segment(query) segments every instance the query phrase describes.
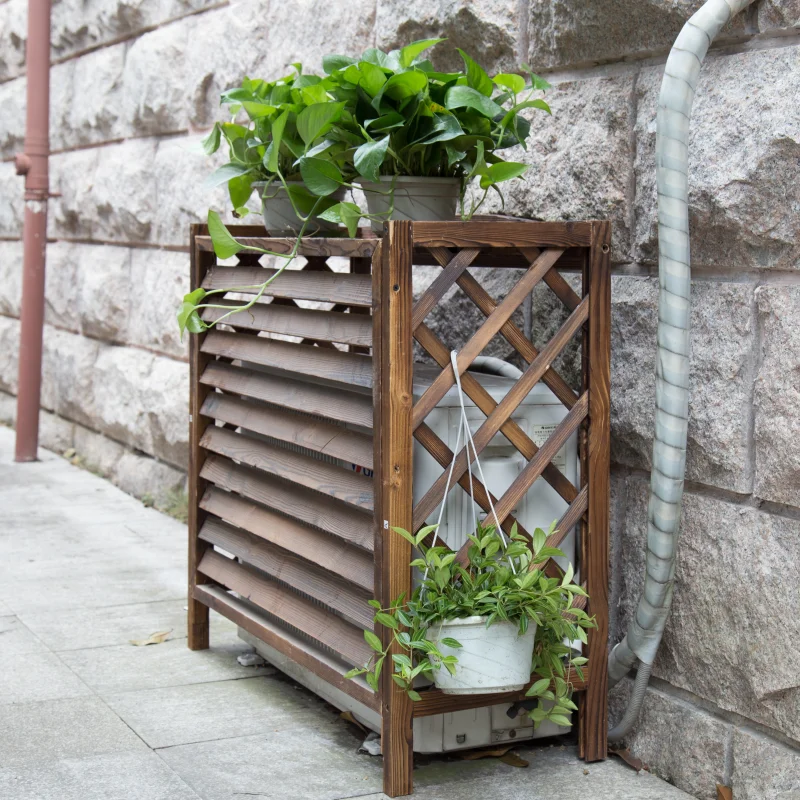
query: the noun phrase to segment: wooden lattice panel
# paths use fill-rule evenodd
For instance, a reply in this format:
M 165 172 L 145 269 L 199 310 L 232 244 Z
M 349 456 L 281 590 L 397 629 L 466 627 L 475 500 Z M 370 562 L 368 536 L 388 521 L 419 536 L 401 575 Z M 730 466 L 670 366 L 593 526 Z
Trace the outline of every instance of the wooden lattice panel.
M 430 688 L 413 705 L 384 672 L 377 695 L 364 682 L 343 680 L 345 670 L 369 658 L 362 631 L 372 626 L 366 600 L 374 595 L 386 604 L 411 586 L 409 544 L 389 531 L 394 526 L 419 529 L 443 499 L 445 470 L 416 505 L 412 505 L 414 439 L 445 469 L 456 458 L 451 492 L 469 491 L 467 450 L 454 454 L 425 420 L 455 382 L 448 349 L 425 321 L 453 285 L 476 305 L 484 319 L 458 352 L 457 365 L 464 391 L 485 416 L 474 437 L 479 454 L 501 431 L 527 464 L 501 498 L 493 495 L 473 476 L 476 503 L 488 513 L 490 499 L 506 531 L 515 523 L 511 512 L 538 479 L 548 482 L 568 506 L 548 544 L 556 547 L 573 527 L 580 526 L 579 568 L 599 627 L 590 632 L 585 680 L 572 676 L 579 697 L 580 754 L 589 761 L 606 757 L 606 689 L 610 287 L 608 269 L 610 226 L 606 223 L 537 223 L 494 220 L 465 223 L 390 223 L 382 239 L 306 239 L 300 247 L 306 266 L 281 273 L 257 306 L 191 342 L 190 586 L 189 647 L 208 647 L 208 607 L 215 608 L 258 637 L 381 715 L 386 793 L 394 797 L 412 791 L 412 718 L 518 700 L 525 694 L 449 696 Z M 236 267 L 217 265 L 205 228 L 196 225 L 192 232 L 192 287 L 254 286 L 274 273 L 253 255 L 242 255 Z M 522 376 L 498 403 L 467 369 L 498 334 L 508 342 L 525 366 Z M 567 319 L 549 341 L 538 350 L 514 322 L 514 313 L 539 284 L 546 285 L 567 309 Z M 563 404 L 567 413 L 546 441 L 538 446 L 513 418 L 514 412 L 541 380 Z M 522 270 L 521 277 L 505 297 L 492 298 L 474 275 L 482 266 Z M 583 370 L 578 392 L 551 365 L 573 338 L 580 338 Z M 441 370 L 415 403 L 412 389 L 414 340 Z M 566 441 L 578 434 L 581 481 L 574 485 L 552 462 Z M 442 270 L 415 303 L 412 291 L 413 265 L 436 265 Z M 259 229 L 242 226 L 233 232 L 266 249 L 287 253 L 294 241 L 258 238 Z M 332 272 L 328 260 L 332 255 L 349 259 L 350 272 Z M 582 274 L 580 295 L 562 276 L 563 269 Z M 375 470 L 374 480 L 340 465 L 342 461 Z M 544 568 L 554 576 L 560 568 L 550 560 Z

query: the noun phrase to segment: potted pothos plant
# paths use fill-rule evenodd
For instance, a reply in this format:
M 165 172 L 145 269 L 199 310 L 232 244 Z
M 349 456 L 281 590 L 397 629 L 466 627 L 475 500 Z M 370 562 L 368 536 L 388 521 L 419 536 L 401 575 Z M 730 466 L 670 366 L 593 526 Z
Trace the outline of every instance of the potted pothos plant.
M 352 165 L 367 202 L 367 215 L 378 231 L 385 219 L 438 220 L 454 219 L 460 199 L 463 218 L 471 218 L 493 189 L 503 198 L 499 184 L 522 175 L 528 165 L 503 159 L 498 152 L 520 144 L 525 149 L 531 124 L 520 112 L 531 108 L 551 113 L 547 103 L 536 95 L 550 86 L 524 66 L 528 78 L 512 73 L 502 73 L 490 78 L 486 71 L 463 50 L 457 49 L 465 66 L 462 71 L 440 73 L 422 54 L 445 39 L 425 39 L 387 53 L 371 47 L 358 60 L 339 55 L 325 57 L 322 68 L 348 95 L 347 129 L 359 138 L 352 151 Z M 326 211 L 324 217 L 346 223 L 360 212 L 354 203 L 343 203 Z M 466 189 L 473 179 L 477 180 L 480 190 L 467 209 L 464 202 Z
M 311 220 L 311 230 L 329 232 L 338 226 L 319 218 L 319 214 L 345 198 L 345 180 L 353 176 L 347 149 L 352 145 L 341 139 L 335 143 L 330 141 L 335 123 L 348 116 L 344 102 L 331 96 L 333 82 L 316 75 L 303 73 L 301 64 L 296 63 L 294 74 L 272 81 L 245 78 L 240 86 L 221 93 L 221 104 L 229 107 L 230 121 L 216 123 L 202 144 L 207 155 L 215 154 L 224 141 L 228 148 L 229 160 L 207 177 L 205 184 L 210 188 L 226 183 L 235 215 L 242 217 L 250 213 L 247 204 L 254 190 L 261 200 L 264 223 L 270 235 L 297 235 L 307 219 Z M 320 183 L 332 169 L 338 180 L 328 191 L 320 192 Z
M 410 597 L 400 596 L 386 609 L 376 600 L 368 601 L 375 610 L 374 621 L 391 632 L 386 646 L 373 631 L 365 631 L 364 637 L 374 652 L 368 663 L 347 673 L 350 679 L 362 674 L 374 690 L 394 642 L 402 652 L 392 654 L 389 664 L 392 680 L 414 700 L 421 699 L 416 687 L 422 679 L 431 680 L 446 693 L 459 694 L 502 692 L 520 690 L 534 678 L 526 694 L 538 701 L 529 714 L 537 727 L 544 719 L 561 726 L 570 726 L 570 712 L 576 710 L 569 681 L 570 667 L 581 677 L 587 659 L 574 649 L 577 642 L 587 643 L 586 630 L 595 626 L 593 618 L 573 604 L 575 597 L 587 595 L 574 581 L 571 565 L 561 578 L 548 577 L 543 568 L 546 559 L 565 555 L 560 550 L 546 546 L 547 538 L 555 532 L 555 522 L 548 532 L 536 528 L 531 542 L 514 528 L 506 541 L 493 525 L 479 525 L 469 539 L 468 562 L 464 567 L 456 561 L 456 554 L 444 546 L 425 546 L 424 541 L 436 526 L 423 527 L 416 536 L 400 528 L 393 528 L 422 554 L 410 564 L 423 572 L 423 578 Z

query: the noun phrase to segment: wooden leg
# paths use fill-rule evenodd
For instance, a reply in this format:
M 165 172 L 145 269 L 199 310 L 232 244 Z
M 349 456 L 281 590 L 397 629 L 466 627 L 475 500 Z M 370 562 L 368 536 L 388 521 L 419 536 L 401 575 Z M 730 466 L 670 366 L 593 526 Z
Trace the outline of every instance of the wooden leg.
M 393 527 L 412 528 L 412 442 L 411 415 L 413 398 L 412 379 L 412 341 L 411 322 L 412 292 L 411 277 L 412 235 L 410 222 L 390 222 L 373 273 L 373 314 L 375 377 L 375 444 L 378 487 L 376 493 L 376 540 L 375 547 L 377 595 L 385 607 L 411 588 L 411 547 L 407 541 L 392 531 Z M 409 795 L 413 789 L 413 737 L 411 700 L 391 681 L 392 666 L 390 660 L 382 670 L 380 688 L 384 774 L 383 791 L 390 797 Z M 388 631 L 380 630 L 380 636 L 388 637 Z
M 188 645 L 190 650 L 199 650 L 208 649 L 209 645 L 209 610 L 207 606 L 196 600 L 190 598 L 188 604 Z

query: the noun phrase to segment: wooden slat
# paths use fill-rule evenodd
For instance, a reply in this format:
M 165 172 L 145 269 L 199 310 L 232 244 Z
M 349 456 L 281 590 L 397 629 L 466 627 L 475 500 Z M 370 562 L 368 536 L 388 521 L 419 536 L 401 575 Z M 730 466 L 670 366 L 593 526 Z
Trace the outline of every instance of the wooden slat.
M 290 625 L 316 641 L 329 648 L 347 663 L 355 666 L 365 664 L 372 652 L 363 637 L 363 631 L 347 622 L 308 599 L 304 598 L 252 568 L 210 550 L 205 553 L 198 570 L 214 581 L 237 593 L 263 610 L 270 616 Z
M 460 250 L 455 254 L 415 304 L 412 313 L 412 330 L 416 329 L 453 284 L 478 255 L 480 251 L 475 248 Z
M 457 284 L 462 290 L 476 305 L 487 318 L 496 310 L 497 304 L 475 278 L 467 272 L 458 277 Z M 500 333 L 528 363 L 532 362 L 538 354 L 537 350 L 515 323 L 510 318 L 500 329 Z M 571 408 L 576 400 L 576 395 L 568 385 L 555 370 L 549 369 L 543 377 L 543 381 L 567 408 Z M 441 248 L 431 248 L 430 252 L 435 256 L 441 266 L 447 263 L 448 251 Z M 561 263 L 563 256 L 545 276 L 551 275 Z
M 377 372 L 375 402 L 381 435 L 376 457 L 378 472 L 376 490 L 378 529 L 376 535 L 376 569 L 381 569 L 380 600 L 385 608 L 402 593 L 411 593 L 410 544 L 390 529 L 395 526 L 409 529 L 412 523 L 413 443 L 411 422 L 413 398 L 413 346 L 411 324 L 413 300 L 412 275 L 412 223 L 404 221 L 390 221 L 381 249 L 381 260 L 372 271 L 379 276 L 373 294 L 379 308 L 375 353 Z M 391 661 L 382 672 L 380 687 L 384 768 L 383 791 L 390 797 L 406 795 L 413 790 L 412 702 L 391 680 Z M 390 655 L 402 652 L 389 631 L 379 626 L 384 643 L 391 642 Z
M 589 304 L 587 299 L 576 309 L 507 393 L 474 435 L 473 440 L 475 449 L 479 455 L 491 441 L 505 422 L 539 381 L 548 368 L 553 359 L 559 354 L 588 317 Z M 441 501 L 447 481 L 447 474 L 443 473 L 437 479 L 416 507 L 425 519 Z M 474 459 L 468 458 L 466 444 L 457 457 L 453 472 L 453 480 L 459 480 L 468 468 L 468 464 Z
M 510 247 L 506 248 L 492 247 L 482 250 L 470 266 L 477 269 L 526 269 L 530 263 L 521 256 L 520 249 Z M 567 248 L 553 269 L 561 272 L 580 272 L 582 260 L 587 248 Z M 441 266 L 440 261 L 434 257 L 428 247 L 415 247 L 414 256 L 414 266 Z M 438 249 L 453 254 L 446 248 L 432 248 L 434 250 Z
M 269 303 L 256 302 L 250 309 L 226 317 L 225 324 L 249 330 L 311 339 L 316 341 L 333 342 L 363 346 L 370 346 L 372 338 L 372 328 L 370 318 L 331 311 L 322 311 Z M 202 311 L 202 319 L 208 323 L 218 320 L 229 312 L 218 308 L 207 308 Z M 232 308 L 242 303 L 221 299 L 215 303 Z
M 539 676 L 535 676 L 524 689 L 514 692 L 467 695 L 448 695 L 437 689 L 427 689 L 420 692 L 421 699 L 413 704 L 413 717 L 420 717 L 484 707 L 498 704 L 519 702 L 526 699 L 525 692 Z M 567 679 L 572 685 L 575 691 L 584 691 L 589 679 L 590 671 L 588 666 L 582 668 L 584 679 L 580 679 L 574 669 L 568 672 Z
M 204 490 L 204 483 L 200 475 L 206 453 L 199 447 L 199 441 L 210 420 L 200 414 L 200 409 L 209 389 L 200 383 L 200 378 L 210 358 L 201 351 L 205 334 L 190 336 L 189 347 L 190 376 L 189 420 L 188 507 L 188 647 L 193 650 L 207 649 L 209 645 L 209 616 L 207 607 L 192 599 L 194 587 L 205 582 L 205 577 L 197 573 L 197 566 L 207 546 L 197 537 L 205 514 L 198 506 L 198 501 Z M 190 286 L 193 291 L 201 285 L 207 270 L 214 261 L 213 253 L 200 252 L 196 241 L 202 229 L 197 224 L 190 227 L 191 245 Z
M 372 469 L 373 461 L 373 445 L 371 436 L 349 430 L 326 421 L 292 413 L 275 407 L 267 407 L 224 394 L 215 393 L 209 395 L 203 404 L 202 413 L 206 416 L 292 444 Z
M 590 299 L 588 370 L 589 387 L 588 474 L 589 489 L 588 530 L 585 545 L 586 565 L 581 567 L 590 599 L 590 609 L 597 622 L 597 627 L 588 632 L 588 659 L 595 668 L 594 679 L 589 686 L 581 710 L 580 745 L 586 761 L 603 760 L 607 754 L 607 674 L 606 665 L 608 630 L 608 571 L 610 480 L 610 332 L 611 282 L 609 268 L 610 222 L 593 223 L 594 234 L 590 256 L 588 292 Z
M 373 586 L 373 559 L 369 553 L 332 535 L 328 534 L 229 492 L 209 486 L 199 504 L 202 509 L 248 532 L 258 539 L 277 545 L 296 554 L 307 561 L 312 562 L 371 593 Z
M 558 521 L 555 532 L 545 541 L 545 547 L 558 547 L 571 530 L 580 520 L 588 508 L 588 487 L 584 485 L 574 501 Z M 550 558 L 545 561 L 530 565 L 531 570 L 544 567 L 546 574 L 550 577 L 563 577 L 563 572 L 556 562 Z M 584 602 L 584 598 L 580 597 L 576 599 Z M 579 605 L 575 601 L 572 605 Z M 583 603 L 579 607 L 583 607 Z
M 258 439 L 218 427 L 208 427 L 201 439 L 201 446 L 213 452 L 258 469 L 361 509 L 372 512 L 374 505 L 373 481 L 362 474 L 303 455 L 286 450 Z
M 316 377 L 363 388 L 372 388 L 372 360 L 368 356 L 318 348 L 308 345 L 278 341 L 256 336 L 218 331 L 212 331 L 207 334 L 202 346 L 202 353 L 251 362 L 259 365 Z
M 272 546 L 263 540 L 213 517 L 208 517 L 201 529 L 200 538 L 213 545 L 220 548 L 299 592 L 312 597 L 343 616 L 348 621 L 364 629 L 372 630 L 374 612 L 367 604 L 372 594 L 361 590 L 339 577 L 320 568 L 287 550 Z
M 315 648 L 304 640 L 270 620 L 251 605 L 233 596 L 220 587 L 212 586 L 198 586 L 195 590 L 194 598 L 224 616 L 243 629 L 300 665 L 308 669 L 331 685 L 377 712 L 379 708 L 377 694 L 370 689 L 362 679 L 345 679 L 344 674 L 350 668 L 324 652 Z
M 325 417 L 336 421 L 350 423 L 371 429 L 373 415 L 372 402 L 370 396 L 328 386 L 323 386 L 234 366 L 215 360 L 209 363 L 199 381 L 204 385 L 217 388 L 230 393 L 242 395 L 294 410 Z
M 550 247 L 561 248 L 590 246 L 592 231 L 591 222 L 551 222 L 511 221 L 471 222 L 452 221 L 448 222 L 414 222 L 414 241 L 416 245 L 439 247 L 474 248 L 491 247 Z
M 374 522 L 372 516 L 339 502 L 297 485 L 272 477 L 263 472 L 239 465 L 228 459 L 211 454 L 206 457 L 201 473 L 202 478 L 220 487 L 237 493 L 271 508 L 280 509 L 282 513 L 326 531 L 344 540 L 368 550 L 372 550 L 374 539 Z
M 463 373 L 520 305 L 526 296 L 558 259 L 562 251 L 557 249 L 544 251 L 487 318 L 481 327 L 467 342 L 457 356 L 459 374 Z M 456 382 L 452 366 L 444 369 L 414 406 L 412 414 L 412 426 L 417 427 Z
M 460 378 L 464 392 L 487 417 L 497 408 L 497 403 L 475 376 L 466 371 Z M 513 419 L 507 419 L 499 429 L 528 461 L 538 452 L 538 447 Z M 446 347 L 433 332 L 425 324 L 421 324 L 415 332 L 415 338 L 443 368 L 449 363 L 449 354 Z M 568 503 L 572 501 L 576 495 L 575 487 L 558 468 L 550 464 L 544 470 L 543 477 L 559 494 Z
M 303 237 L 299 244 L 297 252 L 299 256 L 317 256 L 321 257 L 340 256 L 345 257 L 349 256 L 370 257 L 374 251 L 378 240 L 373 239 L 326 238 L 308 237 Z M 274 253 L 285 255 L 289 255 L 297 243 L 297 239 L 293 237 L 270 237 L 241 235 L 238 231 L 236 226 L 230 226 L 229 230 L 240 244 L 269 250 Z M 202 251 L 213 252 L 213 244 L 210 236 L 203 235 L 196 237 L 197 247 Z
M 347 273 L 320 272 L 286 269 L 271 281 L 264 293 L 265 296 L 322 302 L 369 308 L 372 302 L 371 276 Z M 255 294 L 259 286 L 276 275 L 278 269 L 255 267 L 225 267 L 218 265 L 210 269 L 202 285 L 207 290 L 229 289 L 243 294 Z

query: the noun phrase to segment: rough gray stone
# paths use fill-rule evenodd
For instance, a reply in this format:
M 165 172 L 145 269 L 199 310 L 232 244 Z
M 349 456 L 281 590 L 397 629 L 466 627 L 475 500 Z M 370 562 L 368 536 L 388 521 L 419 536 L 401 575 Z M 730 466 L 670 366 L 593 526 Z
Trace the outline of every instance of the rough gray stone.
M 737 729 L 734 735 L 733 744 L 733 776 L 732 787 L 736 800 L 798 800 L 800 796 L 800 750 L 788 747 L 748 729 Z
M 456 51 L 459 46 L 491 73 L 516 70 L 520 62 L 525 60 L 518 50 L 520 29 L 519 4 L 508 0 L 439 0 L 430 3 L 423 0 L 378 0 L 376 19 L 377 46 L 385 50 L 400 47 L 419 39 L 440 37 L 448 40 L 429 51 L 431 59 L 439 69 L 463 68 L 463 62 Z
M 18 74 L 24 70 L 25 58 L 25 47 L 27 36 L 27 0 L 8 0 L 0 6 L 0 80 L 6 80 Z
M 800 2 L 796 0 L 763 0 L 757 4 L 757 20 L 759 31 L 764 32 L 789 28 L 797 28 L 800 24 Z
M 569 0 L 530 0 L 529 27 L 530 44 L 529 63 L 536 69 L 595 64 L 658 52 L 668 51 L 684 24 L 694 12 L 703 5 L 704 0 L 604 0 L 590 3 L 576 3 Z M 746 14 L 739 14 L 720 34 L 718 42 L 747 31 Z
M 0 117 L 0 158 L 12 158 L 17 153 L 23 150 L 25 131 L 26 79 L 24 77 L 0 84 L 0 107 L 4 108 L 4 112 Z M 0 19 L 2 19 L 2 10 L 4 6 L 0 6 Z
M 759 497 L 778 503 L 800 506 L 800 389 L 800 288 L 784 286 L 762 286 L 756 290 L 761 336 L 761 360 L 755 386 L 755 492 Z
M 728 711 L 733 711 L 800 740 L 800 685 L 795 666 L 800 655 L 800 599 L 791 565 L 800 562 L 800 521 L 772 515 L 752 508 L 688 493 L 684 496 L 674 602 L 653 675 L 705 699 Z M 628 517 L 625 529 L 621 630 L 625 630 L 643 583 L 648 482 L 639 478 L 629 478 L 627 499 Z
M 796 269 L 800 264 L 800 185 L 795 178 L 800 149 L 800 108 L 796 102 L 796 76 L 800 68 L 800 47 L 786 47 L 708 59 L 701 73 L 692 116 L 689 150 L 690 219 L 692 263 L 726 271 L 769 269 Z M 636 131 L 637 144 L 636 233 L 636 258 L 640 261 L 657 261 L 657 227 L 654 148 L 656 105 L 663 70 L 659 67 L 642 71 L 637 83 L 639 103 Z
M 0 317 L 0 390 L 16 395 L 18 374 L 19 324 L 18 320 L 7 317 Z
M 717 800 L 716 783 L 725 784 L 726 752 L 732 732 L 730 724 L 661 688 L 649 686 L 638 722 L 632 732 L 623 742 L 635 756 L 645 763 L 653 774 L 666 780 L 700 800 Z M 610 702 L 612 725 L 622 717 L 633 685 L 632 679 L 625 679 L 614 692 L 614 700 Z
M 23 253 L 22 243 L 18 241 L 0 241 L 0 314 L 7 316 L 18 317 L 20 312 Z
M 10 162 L 0 162 L 0 198 L 4 198 L 0 204 L 0 238 L 7 239 L 18 239 L 22 237 L 24 211 L 24 180 L 16 174 L 14 164 Z
M 633 124 L 632 100 L 633 80 L 631 75 L 558 84 L 546 93 L 545 98 L 552 109 L 552 117 L 538 110 L 529 113 L 532 127 L 527 152 L 517 147 L 503 152 L 504 159 L 529 163 L 529 171 L 519 179 L 504 184 L 505 214 L 548 220 L 608 219 L 612 221 L 612 261 L 619 262 L 630 261 L 630 225 L 628 220 L 632 180 L 633 155 L 629 132 Z M 484 207 L 493 212 L 501 211 L 500 201 L 492 194 L 491 203 Z
M 753 307 L 753 289 L 751 285 L 695 281 L 692 288 L 692 353 L 690 371 L 690 399 L 687 468 L 687 479 L 743 493 L 751 491 L 752 481 L 749 452 L 751 387 L 754 376 L 753 357 L 755 326 Z M 649 470 L 651 462 L 655 399 L 655 366 L 658 286 L 656 279 L 616 276 L 612 280 L 612 458 L 616 463 Z
M 92 262 L 87 258 L 81 259 L 80 246 L 62 242 L 49 243 L 46 252 L 45 319 L 47 324 L 75 332 L 79 332 L 81 327 L 80 314 L 80 282 L 84 272 L 84 266 L 97 268 L 97 261 Z M 102 271 L 106 270 L 106 261 L 102 266 Z

